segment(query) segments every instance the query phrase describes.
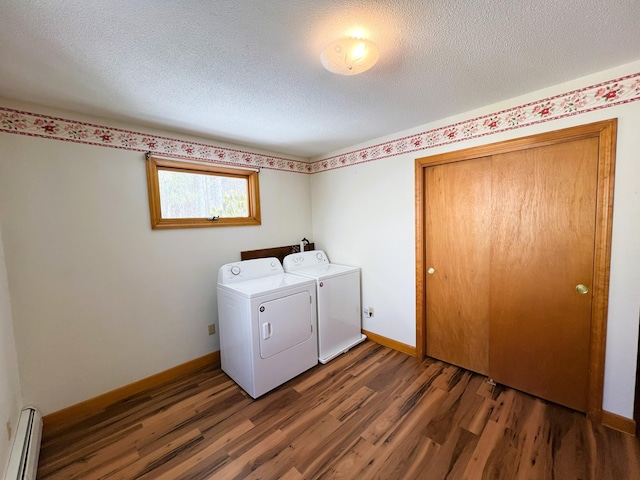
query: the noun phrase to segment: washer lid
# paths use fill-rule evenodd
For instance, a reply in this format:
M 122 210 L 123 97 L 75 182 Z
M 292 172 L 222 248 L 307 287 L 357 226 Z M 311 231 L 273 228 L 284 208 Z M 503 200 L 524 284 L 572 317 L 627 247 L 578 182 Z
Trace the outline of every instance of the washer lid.
M 218 289 L 222 289 L 234 292 L 247 298 L 253 298 L 255 297 L 287 290 L 295 287 L 309 285 L 316 285 L 313 279 L 287 273 L 283 273 L 229 284 L 218 283 Z
M 360 271 L 360 267 L 356 267 L 333 264 L 320 264 L 299 268 L 291 272 L 296 275 L 301 275 L 307 277 L 315 278 L 319 280 Z

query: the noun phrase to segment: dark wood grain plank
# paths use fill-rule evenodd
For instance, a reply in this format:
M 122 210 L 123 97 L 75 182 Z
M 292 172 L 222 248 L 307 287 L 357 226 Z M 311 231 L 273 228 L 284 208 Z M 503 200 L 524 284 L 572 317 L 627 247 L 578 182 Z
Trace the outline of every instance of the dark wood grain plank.
M 52 480 L 78 478 L 89 480 L 272 479 L 340 479 L 519 480 L 611 480 L 640 478 L 640 444 L 637 439 L 592 423 L 582 414 L 499 385 L 486 384 L 484 377 L 433 359 L 420 360 L 367 341 L 331 362 L 315 367 L 254 401 L 218 368 L 208 367 L 109 406 L 92 416 L 44 432 L 38 478 Z

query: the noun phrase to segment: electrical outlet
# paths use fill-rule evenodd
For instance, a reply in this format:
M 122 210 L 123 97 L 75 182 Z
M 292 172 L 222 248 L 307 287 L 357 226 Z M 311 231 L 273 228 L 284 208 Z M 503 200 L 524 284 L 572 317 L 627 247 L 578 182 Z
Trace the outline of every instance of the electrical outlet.
M 12 437 L 12 431 L 11 422 L 7 420 L 6 425 L 7 435 L 8 441 L 11 441 Z
M 209 324 L 208 327 L 208 334 L 210 335 L 214 335 L 216 333 L 215 324 Z
M 369 315 L 369 317 L 373 317 L 374 315 L 374 308 L 372 307 L 368 307 Z

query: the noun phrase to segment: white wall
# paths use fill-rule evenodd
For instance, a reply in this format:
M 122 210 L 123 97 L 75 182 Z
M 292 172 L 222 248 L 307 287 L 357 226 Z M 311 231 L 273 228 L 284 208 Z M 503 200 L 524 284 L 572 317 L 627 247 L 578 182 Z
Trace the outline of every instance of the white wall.
M 640 101 L 626 104 L 489 136 L 315 174 L 312 178 L 313 233 L 316 243 L 327 251 L 332 261 L 360 265 L 363 272 L 363 305 L 375 307 L 375 317 L 363 320 L 364 329 L 410 345 L 415 346 L 415 199 L 414 163 L 416 158 L 588 123 L 615 117 L 619 118 L 616 167 L 610 289 L 605 376 L 604 409 L 632 419 L 638 334 L 638 317 L 640 302 L 640 151 Z M 369 142 L 333 154 L 340 154 L 370 145 L 375 145 L 531 102 L 640 71 L 639 62 L 503 102 Z
M 22 405 L 17 359 L 12 320 L 3 246 L 0 237 L 0 430 L 0 474 L 4 474 L 7 464 L 18 420 L 19 412 Z M 9 425 L 12 431 L 11 438 L 6 430 L 5 425 Z
M 206 325 L 217 322 L 216 285 L 218 268 L 224 263 L 240 260 L 240 250 L 295 244 L 304 236 L 311 238 L 310 176 L 264 169 L 260 174 L 262 226 L 202 228 L 152 231 L 150 227 L 145 162 L 142 153 L 10 134 L 0 134 L 0 215 L 24 401 L 47 414 L 219 349 L 218 335 L 208 336 Z

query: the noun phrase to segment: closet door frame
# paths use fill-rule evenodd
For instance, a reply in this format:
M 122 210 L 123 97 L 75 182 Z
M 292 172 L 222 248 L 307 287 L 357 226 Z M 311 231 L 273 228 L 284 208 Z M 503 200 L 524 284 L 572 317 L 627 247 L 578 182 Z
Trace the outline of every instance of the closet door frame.
M 591 313 L 591 329 L 589 361 L 589 376 L 587 417 L 594 422 L 602 423 L 602 406 L 609 284 L 613 199 L 617 119 L 608 120 L 530 136 L 416 159 L 415 164 L 416 218 L 416 355 L 422 359 L 426 354 L 426 285 L 425 204 L 426 198 L 425 169 L 432 166 L 468 160 L 571 141 L 595 137 L 599 139 L 593 283 L 593 299 Z

